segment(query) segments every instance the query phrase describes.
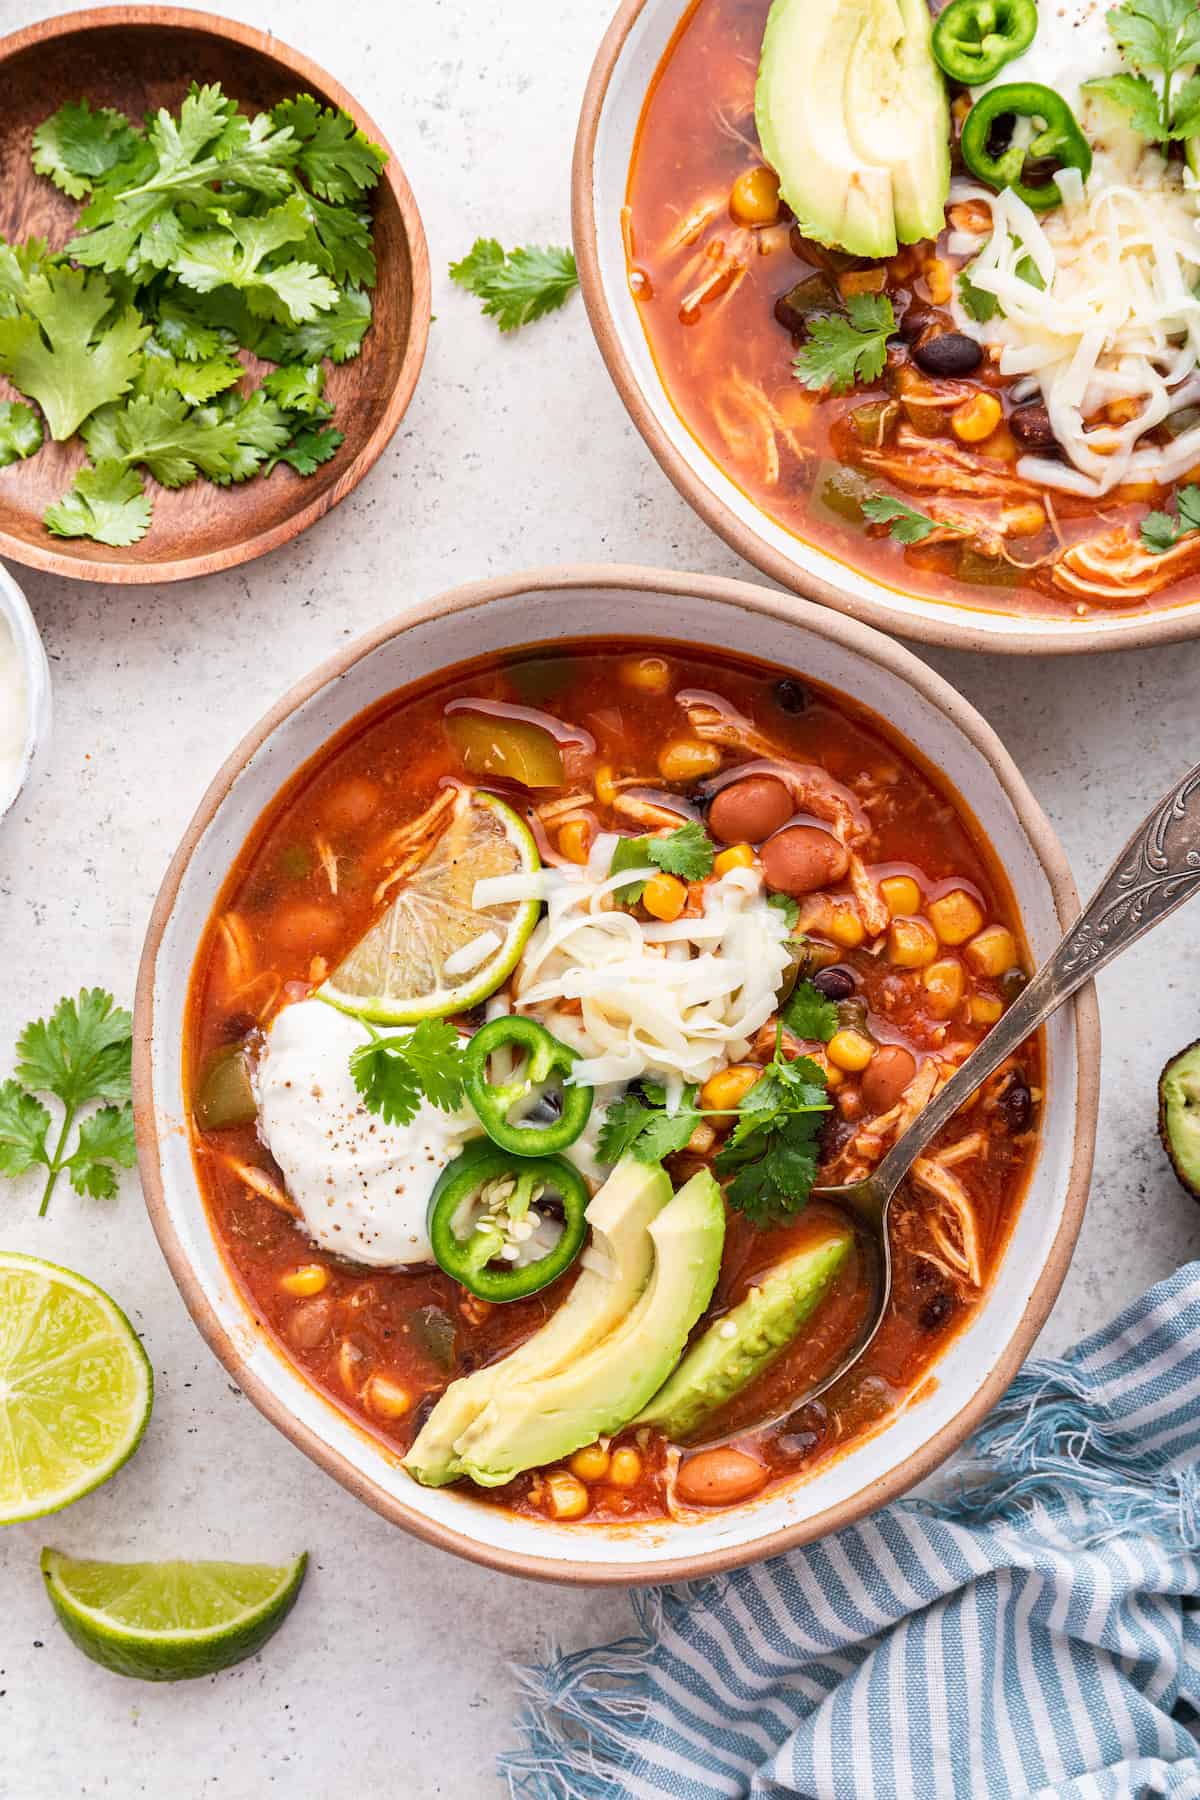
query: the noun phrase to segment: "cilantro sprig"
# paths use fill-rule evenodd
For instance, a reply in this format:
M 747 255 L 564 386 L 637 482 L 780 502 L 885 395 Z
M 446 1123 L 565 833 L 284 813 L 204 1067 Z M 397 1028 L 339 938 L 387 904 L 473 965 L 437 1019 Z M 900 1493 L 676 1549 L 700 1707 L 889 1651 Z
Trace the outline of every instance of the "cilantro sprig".
M 529 246 L 506 252 L 496 239 L 478 238 L 467 256 L 450 266 L 451 279 L 481 299 L 483 313 L 496 319 L 500 332 L 509 333 L 563 306 L 577 287 L 579 278 L 572 250 L 556 246 Z
M 807 340 L 793 361 L 794 374 L 807 388 L 845 394 L 858 383 L 876 380 L 885 366 L 887 338 L 897 330 L 891 299 L 881 294 L 856 294 L 847 299 L 846 312 L 815 316 L 809 323 Z
M 465 1055 L 459 1032 L 445 1020 L 425 1019 L 407 1034 L 382 1034 L 364 1020 L 371 1039 L 351 1052 L 350 1067 L 355 1086 L 366 1107 L 392 1125 L 405 1125 L 415 1117 L 423 1099 L 441 1111 L 452 1112 L 462 1103 Z
M 797 1038 L 827 1042 L 834 1036 L 838 1026 L 838 1013 L 836 1004 L 820 991 L 809 978 L 799 981 L 779 1014 L 784 1024 Z
M 908 545 L 919 543 L 937 530 L 946 529 L 963 532 L 966 528 L 933 519 L 894 496 L 881 494 L 865 497 L 861 503 L 862 514 L 871 522 L 889 524 L 889 536 L 897 543 Z
M 1193 0 L 1130 0 L 1106 13 L 1109 31 L 1123 58 L 1137 74 L 1122 73 L 1085 82 L 1083 91 L 1108 99 L 1128 114 L 1131 127 L 1150 142 L 1162 145 L 1200 135 L 1200 73 L 1193 72 L 1200 61 L 1200 14 Z M 1174 78 L 1184 70 L 1193 70 L 1177 89 Z
M 1190 484 L 1179 489 L 1176 494 L 1177 516 L 1161 510 L 1152 512 L 1141 522 L 1139 533 L 1142 544 L 1151 554 L 1160 555 L 1174 547 L 1185 535 L 1200 528 L 1200 485 Z
M 66 1173 L 74 1190 L 83 1197 L 110 1198 L 117 1192 L 116 1169 L 132 1167 L 136 1159 L 131 1092 L 132 1020 L 105 990 L 92 988 L 61 1000 L 50 1017 L 32 1021 L 18 1037 L 15 1075 L 0 1084 L 0 1175 L 13 1179 L 39 1167 L 47 1172 L 38 1215 L 45 1215 L 60 1174 Z M 52 1147 L 53 1114 L 38 1095 L 55 1097 L 63 1111 Z M 107 1102 L 81 1119 L 73 1146 L 70 1137 L 81 1110 L 96 1101 Z
M 685 1148 L 696 1126 L 704 1115 L 695 1105 L 698 1089 L 694 1084 L 686 1084 L 675 1111 L 667 1111 L 665 1089 L 660 1085 L 643 1081 L 640 1092 L 627 1092 L 609 1105 L 597 1141 L 597 1155 L 602 1162 L 615 1163 L 628 1153 L 642 1163 L 654 1163 Z
M 774 1057 L 741 1102 L 732 1135 L 713 1161 L 717 1174 L 732 1177 L 725 1191 L 726 1201 L 757 1225 L 763 1226 L 789 1219 L 804 1208 L 818 1173 L 820 1130 L 829 1107 L 824 1070 L 808 1056 L 789 1060 L 782 1055 L 782 1023 L 778 1029 Z
M 623 871 L 645 868 L 647 864 L 687 881 L 702 880 L 712 871 L 716 849 L 702 826 L 693 820 L 662 836 L 621 837 L 614 851 L 608 873 L 615 876 Z M 621 905 L 632 906 L 642 899 L 646 880 L 635 880 L 621 885 L 616 891 Z

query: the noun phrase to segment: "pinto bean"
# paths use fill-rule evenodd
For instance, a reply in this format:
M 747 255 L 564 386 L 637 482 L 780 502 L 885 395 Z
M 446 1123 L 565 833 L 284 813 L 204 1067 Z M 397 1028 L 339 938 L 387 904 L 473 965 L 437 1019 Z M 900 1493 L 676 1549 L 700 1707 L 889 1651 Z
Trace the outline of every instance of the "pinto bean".
M 367 823 L 373 816 L 380 802 L 380 791 L 377 785 L 366 776 L 354 776 L 342 782 L 323 798 L 320 808 L 321 818 L 326 825 L 335 830 L 353 830 Z
M 860 1085 L 864 1101 L 871 1115 L 884 1114 L 897 1104 L 916 1073 L 916 1059 L 908 1049 L 900 1045 L 883 1045 L 878 1050 L 862 1076 Z
M 775 833 L 763 846 L 762 861 L 767 884 L 771 888 L 795 896 L 807 894 L 824 888 L 842 879 L 848 870 L 849 858 L 845 848 L 830 832 L 815 826 L 793 825 Z
M 334 1311 L 334 1302 L 330 1296 L 324 1295 L 307 1301 L 295 1309 L 286 1327 L 286 1335 L 294 1347 L 300 1350 L 313 1350 L 323 1341 L 332 1326 Z
M 1016 408 L 1010 416 L 1009 425 L 1013 435 L 1023 447 L 1042 449 L 1056 447 L 1057 442 L 1047 409 L 1044 405 L 1030 404 Z
M 759 843 L 778 830 L 792 815 L 795 809 L 789 791 L 783 782 L 774 776 L 758 775 L 734 782 L 722 788 L 715 796 L 709 809 L 708 824 L 712 836 L 722 843 Z
M 338 937 L 340 926 L 338 915 L 331 907 L 313 902 L 295 902 L 279 910 L 272 921 L 271 934 L 274 943 L 285 952 L 316 953 L 330 948 Z
M 727 1446 L 699 1452 L 681 1462 L 675 1490 L 685 1503 L 703 1506 L 720 1506 L 733 1504 L 751 1497 L 765 1487 L 769 1471 L 749 1455 Z

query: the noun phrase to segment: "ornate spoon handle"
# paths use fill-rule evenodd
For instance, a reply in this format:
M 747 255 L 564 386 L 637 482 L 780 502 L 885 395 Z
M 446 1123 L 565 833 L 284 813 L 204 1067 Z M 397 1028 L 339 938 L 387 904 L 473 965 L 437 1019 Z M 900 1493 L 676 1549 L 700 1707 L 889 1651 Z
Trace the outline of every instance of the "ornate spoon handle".
M 1074 992 L 1200 889 L 1200 767 L 1191 768 L 1140 825 L 1105 876 L 1093 898 L 1052 955 L 993 1029 L 927 1106 L 880 1164 L 870 1182 L 880 1196 L 889 1196 L 912 1163 L 970 1095 Z

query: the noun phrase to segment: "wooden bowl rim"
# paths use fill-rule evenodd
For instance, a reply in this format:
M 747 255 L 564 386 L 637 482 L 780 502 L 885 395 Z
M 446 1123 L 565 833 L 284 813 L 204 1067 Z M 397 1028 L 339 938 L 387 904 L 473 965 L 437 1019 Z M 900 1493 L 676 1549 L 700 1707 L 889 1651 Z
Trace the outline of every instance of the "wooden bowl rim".
M 623 0 L 596 53 L 581 105 L 572 165 L 572 232 L 583 298 L 598 348 L 621 398 L 649 450 L 682 498 L 740 557 L 792 592 L 888 632 L 940 647 L 1008 655 L 1063 655 L 1117 651 L 1191 640 L 1200 635 L 1200 599 L 1134 616 L 1113 612 L 1110 622 L 1089 623 L 1058 634 L 1039 629 L 1039 616 L 995 613 L 910 595 L 930 610 L 913 615 L 896 613 L 883 583 L 873 583 L 879 597 L 855 594 L 830 577 L 804 569 L 741 519 L 695 470 L 670 439 L 622 347 L 600 269 L 595 194 L 595 155 L 600 123 L 618 58 L 640 15 L 655 0 Z M 682 19 L 688 0 L 678 0 Z
M 380 624 L 330 657 L 290 689 L 247 733 L 219 768 L 202 798 L 170 863 L 152 909 L 139 967 L 134 1010 L 133 1097 L 140 1172 L 147 1212 L 169 1268 L 196 1326 L 243 1392 L 289 1441 L 382 1516 L 423 1541 L 498 1572 L 570 1585 L 630 1586 L 690 1580 L 759 1562 L 837 1530 L 874 1511 L 922 1481 L 954 1451 L 1004 1393 L 1041 1329 L 1062 1285 L 1083 1219 L 1093 1160 L 1099 1099 L 1100 1025 L 1094 986 L 1086 986 L 1071 1003 L 1075 1027 L 1075 1142 L 1060 1226 L 1017 1328 L 993 1372 L 957 1414 L 912 1455 L 838 1504 L 756 1541 L 646 1564 L 563 1560 L 496 1548 L 427 1517 L 384 1489 L 292 1413 L 264 1378 L 250 1370 L 232 1335 L 217 1317 L 184 1250 L 167 1203 L 160 1157 L 152 1048 L 156 967 L 165 930 L 190 859 L 238 775 L 257 750 L 296 709 L 381 645 L 441 615 L 464 614 L 533 589 L 563 594 L 598 587 L 643 594 L 654 604 L 679 596 L 699 597 L 803 627 L 895 675 L 953 723 L 990 763 L 1047 878 L 1063 931 L 1079 915 L 1079 899 L 1069 863 L 1050 822 L 993 728 L 954 687 L 899 643 L 862 623 L 751 582 L 624 564 L 555 565 L 463 584 Z
M 387 406 L 374 431 L 338 479 L 297 512 L 276 524 L 221 550 L 149 562 L 102 561 L 72 556 L 48 546 L 32 544 L 0 528 L 0 554 L 26 566 L 76 580 L 133 585 L 151 585 L 202 576 L 246 563 L 292 540 L 348 496 L 380 458 L 408 408 L 422 367 L 431 321 L 431 284 L 428 245 L 414 193 L 392 147 L 374 120 L 341 83 L 315 62 L 273 34 L 203 10 L 176 6 L 123 5 L 93 8 L 59 15 L 20 29 L 0 39 L 0 68 L 18 54 L 80 33 L 109 28 L 184 30 L 205 34 L 256 51 L 296 77 L 298 84 L 323 93 L 386 152 L 388 160 L 382 176 L 398 206 L 411 260 L 411 311 L 408 338 L 398 377 Z

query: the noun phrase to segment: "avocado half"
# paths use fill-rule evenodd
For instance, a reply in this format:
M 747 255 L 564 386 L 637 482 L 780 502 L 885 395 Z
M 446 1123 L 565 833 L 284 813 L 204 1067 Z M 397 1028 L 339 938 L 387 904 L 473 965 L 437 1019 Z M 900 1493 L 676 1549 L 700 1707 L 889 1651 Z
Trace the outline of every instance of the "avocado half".
M 1182 1186 L 1195 1198 L 1200 1200 L 1200 1040 L 1196 1040 L 1165 1064 L 1159 1079 L 1159 1131 L 1162 1142 L 1175 1173 Z
M 950 119 L 947 89 L 931 48 L 931 17 L 925 0 L 773 0 L 764 34 L 756 91 L 756 123 L 763 154 L 780 178 L 781 192 L 805 237 L 859 256 L 878 259 L 895 255 L 898 245 L 936 237 L 943 225 L 950 180 Z

